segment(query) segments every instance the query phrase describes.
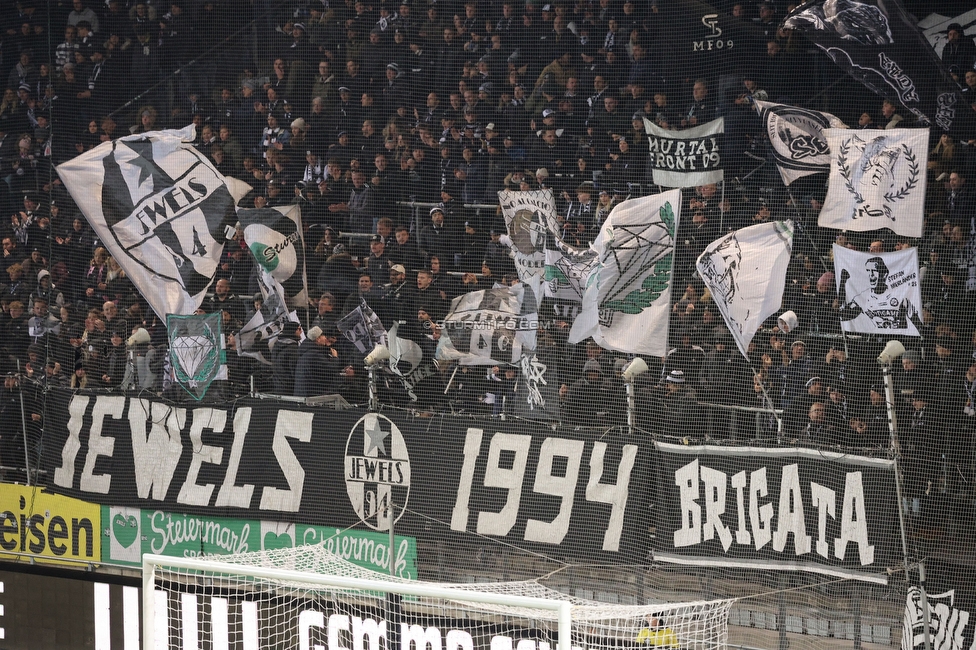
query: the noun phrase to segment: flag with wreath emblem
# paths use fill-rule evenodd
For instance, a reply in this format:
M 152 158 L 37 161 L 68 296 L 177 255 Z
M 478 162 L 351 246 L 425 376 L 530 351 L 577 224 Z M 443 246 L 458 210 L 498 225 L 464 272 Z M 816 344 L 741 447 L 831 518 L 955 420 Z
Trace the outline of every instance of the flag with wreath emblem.
M 902 236 L 917 238 L 922 236 L 926 180 L 927 148 L 930 129 L 859 130 L 825 129 L 824 133 L 830 149 L 830 173 L 827 195 L 818 220 L 819 226 L 860 232 L 887 228 Z

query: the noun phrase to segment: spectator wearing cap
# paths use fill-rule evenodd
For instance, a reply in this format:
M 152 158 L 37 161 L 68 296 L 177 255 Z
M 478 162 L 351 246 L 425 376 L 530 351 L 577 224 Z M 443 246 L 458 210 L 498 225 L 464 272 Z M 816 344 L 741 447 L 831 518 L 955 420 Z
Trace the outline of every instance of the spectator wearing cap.
M 958 23 L 949 23 L 946 32 L 946 41 L 941 54 L 942 60 L 946 68 L 954 67 L 960 71 L 972 70 L 976 61 L 976 45 L 971 37 L 965 34 L 963 27 Z
M 291 321 L 287 321 L 275 341 L 270 353 L 272 365 L 273 381 L 273 392 L 278 395 L 295 395 L 295 387 L 296 369 L 299 357 L 299 339 L 302 333 L 301 324 Z
M 660 418 L 657 424 L 657 430 L 666 435 L 676 437 L 687 435 L 689 431 L 689 423 L 701 421 L 697 391 L 690 383 L 686 374 L 682 370 L 676 369 L 670 371 L 664 379 L 663 392 L 661 403 Z
M 575 199 L 570 199 L 568 192 L 563 192 L 563 198 L 568 201 L 565 209 L 566 227 L 576 229 L 581 225 L 587 231 L 592 232 L 596 230 L 598 226 L 595 213 L 597 205 L 595 199 L 596 190 L 593 181 L 584 181 L 577 186 L 575 193 Z
M 662 370 L 663 377 L 673 370 L 681 370 L 683 378 L 689 378 L 697 384 L 703 370 L 705 359 L 705 351 L 698 345 L 694 344 L 691 329 L 687 328 L 680 331 L 678 335 L 679 344 L 667 352 Z
M 808 379 L 803 387 L 803 392 L 792 399 L 788 406 L 784 406 L 783 421 L 783 430 L 785 435 L 795 439 L 801 435 L 809 420 L 810 407 L 816 402 L 823 403 L 828 399 L 823 381 L 819 376 L 813 376 Z
M 335 324 L 327 327 L 315 326 L 310 328 L 307 339 L 299 345 L 295 372 L 294 395 L 301 397 L 309 397 L 336 393 L 335 387 L 343 365 L 336 344 L 338 339 Z
M 581 377 L 570 386 L 563 385 L 560 389 L 560 399 L 562 412 L 569 423 L 579 426 L 594 425 L 606 413 L 608 396 L 607 391 L 608 386 L 604 371 L 599 361 L 595 359 L 589 359 L 584 363 Z
M 362 122 L 362 110 L 360 100 L 362 94 L 354 95 L 350 86 L 344 84 L 338 87 L 339 99 L 335 112 L 335 122 L 334 127 L 337 134 L 343 132 L 348 132 L 353 129 L 360 127 Z
M 262 132 L 262 136 L 258 146 L 264 158 L 267 159 L 269 149 L 283 150 L 291 137 L 290 131 L 284 128 L 279 122 L 282 114 L 269 111 L 266 117 L 266 125 Z
M 390 268 L 392 264 L 390 257 L 386 252 L 386 244 L 381 235 L 373 235 L 370 239 L 370 253 L 366 261 L 366 272 L 372 280 L 374 285 L 379 286 L 387 282 L 390 272 Z
M 418 242 L 420 254 L 428 261 L 433 255 L 442 260 L 453 260 L 454 239 L 445 221 L 445 210 L 441 204 L 431 209 L 430 214 L 430 222 L 421 230 Z
M 407 98 L 408 89 L 402 78 L 403 74 L 399 64 L 395 62 L 391 62 L 386 65 L 385 72 L 385 83 L 382 88 L 383 107 L 385 115 L 393 115 L 401 104 L 402 105 Z
M 457 269 L 462 272 L 469 273 L 476 273 L 480 272 L 485 261 L 484 254 L 488 238 L 475 220 L 470 219 L 464 223 L 464 228 L 457 256 Z
M 782 404 L 784 409 L 789 409 L 794 400 L 804 395 L 809 387 L 808 383 L 814 373 L 814 363 L 812 359 L 807 353 L 807 347 L 805 342 L 801 340 L 795 340 L 790 347 L 790 360 L 784 372 L 784 380 Z
M 407 281 L 407 270 L 402 264 L 392 264 L 389 271 L 389 283 L 385 288 L 383 299 L 385 306 L 384 310 L 392 323 L 401 321 L 408 322 L 417 316 L 411 312 L 415 303 L 416 284 Z

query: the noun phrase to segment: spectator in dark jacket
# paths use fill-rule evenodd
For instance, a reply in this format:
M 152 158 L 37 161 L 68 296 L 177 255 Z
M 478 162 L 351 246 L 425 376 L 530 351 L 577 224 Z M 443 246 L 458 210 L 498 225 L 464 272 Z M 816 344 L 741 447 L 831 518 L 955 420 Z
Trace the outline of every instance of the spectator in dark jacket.
M 296 322 L 288 321 L 277 338 L 271 351 L 274 393 L 280 395 L 295 395 L 295 384 L 296 370 L 299 357 L 299 339 L 302 327 Z

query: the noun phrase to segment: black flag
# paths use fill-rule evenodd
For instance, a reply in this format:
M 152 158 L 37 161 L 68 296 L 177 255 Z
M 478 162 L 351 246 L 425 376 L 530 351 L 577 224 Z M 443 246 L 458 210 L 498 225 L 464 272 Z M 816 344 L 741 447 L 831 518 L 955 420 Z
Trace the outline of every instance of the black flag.
M 961 90 L 919 29 L 914 19 L 897 0 L 813 0 L 802 5 L 784 20 L 783 26 L 803 32 L 843 70 L 880 96 L 904 107 L 924 125 L 930 125 L 949 132 L 965 105 L 961 96 Z

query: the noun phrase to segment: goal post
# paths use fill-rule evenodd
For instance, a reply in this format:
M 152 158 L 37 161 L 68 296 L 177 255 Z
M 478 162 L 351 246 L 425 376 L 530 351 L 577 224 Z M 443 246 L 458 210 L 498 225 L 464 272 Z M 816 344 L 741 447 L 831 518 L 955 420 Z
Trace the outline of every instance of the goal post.
M 409 583 L 335 575 L 328 575 L 291 570 L 261 567 L 247 567 L 248 577 L 369 592 L 381 592 L 465 602 L 474 602 L 495 605 L 553 611 L 558 622 L 557 650 L 571 650 L 571 616 L 572 606 L 570 602 L 512 594 L 480 592 L 448 588 L 440 585 L 419 582 Z M 169 645 L 156 646 L 156 632 L 161 618 L 157 613 L 157 593 L 155 587 L 156 568 L 162 566 L 195 572 L 221 574 L 245 568 L 238 565 L 205 559 L 172 557 L 148 554 L 143 556 L 143 650 L 154 650 L 158 647 L 165 648 Z
M 266 648 L 297 648 L 301 650 L 618 650 L 625 648 L 656 650 L 725 650 L 728 642 L 728 614 L 734 600 L 701 601 L 628 605 L 599 602 L 568 595 L 533 580 L 509 582 L 434 583 L 389 576 L 356 565 L 318 544 L 209 558 L 182 558 L 154 555 L 143 556 L 143 650 L 262 650 Z

